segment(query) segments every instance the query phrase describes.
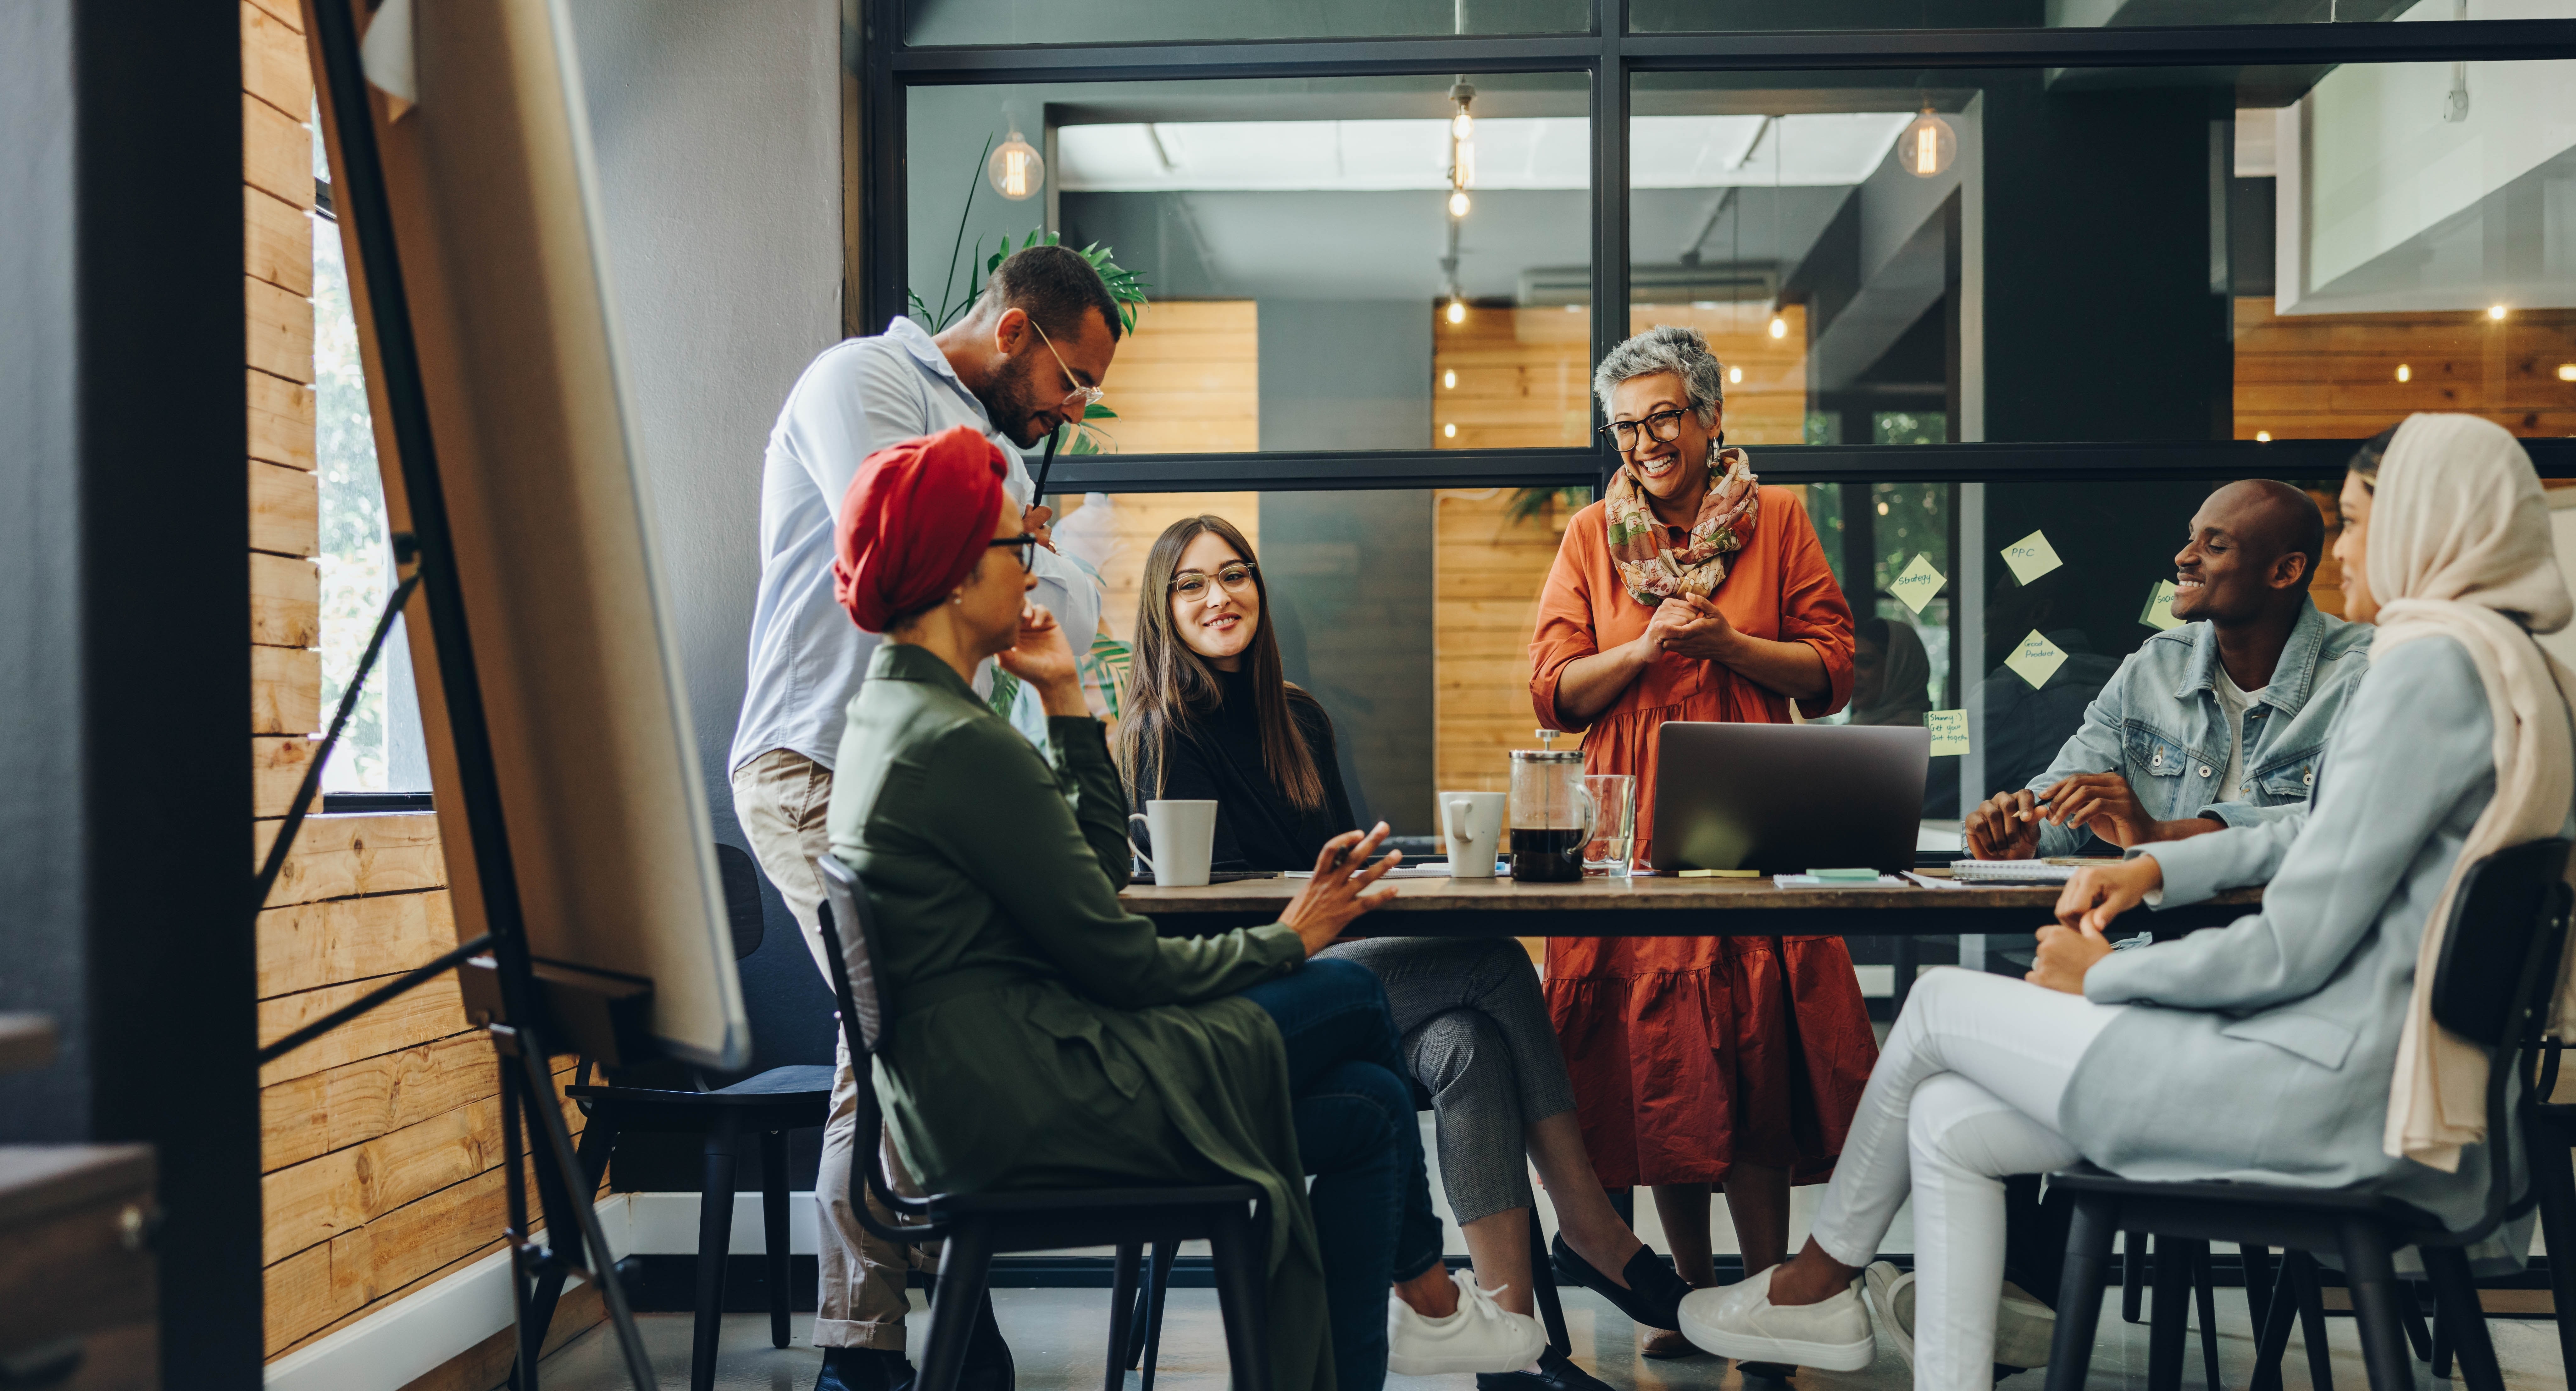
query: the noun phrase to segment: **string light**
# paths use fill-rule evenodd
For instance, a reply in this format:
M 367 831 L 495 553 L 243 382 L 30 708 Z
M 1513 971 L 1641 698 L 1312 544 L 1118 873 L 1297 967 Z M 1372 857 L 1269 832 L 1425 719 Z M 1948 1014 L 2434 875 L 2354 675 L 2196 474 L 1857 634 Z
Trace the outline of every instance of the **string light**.
M 2395 370 L 2395 380 L 2401 384 L 2409 381 L 2411 377 L 2411 369 L 2409 365 L 2400 363 Z
M 2486 313 L 2489 320 L 2500 321 L 2506 318 L 2508 310 L 2506 305 L 2499 303 L 2489 307 Z
M 1471 202 L 1468 194 L 1462 189 L 1453 189 L 1447 201 L 1447 211 L 1452 218 L 1462 219 L 1470 212 Z
M 1743 377 L 1743 372 L 1740 366 L 1729 367 L 1728 378 L 1730 384 L 1741 384 Z
M 1044 160 L 1025 140 L 1020 131 L 1014 127 L 1004 143 L 993 151 L 987 162 L 988 181 L 1004 199 L 1019 201 L 1033 197 L 1044 181 Z
M 1455 389 L 1457 382 L 1457 375 L 1454 369 L 1444 371 L 1443 380 L 1443 386 L 1447 389 Z
M 1475 182 L 1475 150 L 1472 140 L 1473 120 L 1469 110 L 1476 90 L 1461 77 L 1453 86 L 1450 96 L 1456 108 L 1450 127 L 1451 145 L 1449 175 L 1451 190 L 1447 203 L 1448 214 L 1454 219 L 1462 219 L 1470 212 L 1471 202 L 1466 191 Z
M 2576 362 L 2558 364 L 2556 371 L 2557 378 L 2562 381 L 2569 382 L 2576 382 Z
M 1444 424 L 1444 437 L 1449 438 L 1455 438 L 1457 434 L 1457 428 L 1454 423 Z
M 2268 430 L 2258 430 L 2255 436 L 2256 442 L 2271 442 L 2271 436 Z
M 1465 316 L 1465 305 L 1461 299 L 1453 297 L 1448 304 L 1446 310 L 1446 317 L 1448 322 L 1453 325 L 1458 325 L 1463 323 Z
M 1768 326 L 1769 336 L 1775 339 L 1783 339 L 1787 335 L 1788 328 L 1785 317 L 1775 314 Z

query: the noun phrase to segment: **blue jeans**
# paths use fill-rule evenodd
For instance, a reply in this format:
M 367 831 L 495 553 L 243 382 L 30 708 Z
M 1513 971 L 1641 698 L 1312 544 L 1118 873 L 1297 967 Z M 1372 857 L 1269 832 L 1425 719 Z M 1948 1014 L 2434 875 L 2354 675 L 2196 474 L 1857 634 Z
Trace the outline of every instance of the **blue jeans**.
M 1373 972 L 1354 962 L 1314 958 L 1294 973 L 1241 992 L 1273 1017 L 1286 1047 L 1298 1145 L 1306 1171 L 1315 1177 L 1308 1193 L 1321 1248 L 1338 1391 L 1380 1391 L 1385 1375 L 1388 1286 L 1426 1272 L 1442 1259 L 1442 1231 L 1431 1202 L 1411 1087 L 1382 987 Z

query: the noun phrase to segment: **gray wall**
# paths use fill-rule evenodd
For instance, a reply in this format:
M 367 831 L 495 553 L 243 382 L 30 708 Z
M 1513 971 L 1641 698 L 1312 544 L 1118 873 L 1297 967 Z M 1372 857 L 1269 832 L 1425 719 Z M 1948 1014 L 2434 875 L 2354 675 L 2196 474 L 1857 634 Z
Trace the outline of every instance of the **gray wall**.
M 638 442 L 717 837 L 742 845 L 724 767 L 743 693 L 748 628 L 757 577 L 760 473 L 767 434 L 790 385 L 816 352 L 839 338 L 841 268 L 838 0 L 574 0 L 575 31 L 602 185 L 613 297 Z M 830 1002 L 791 921 L 772 895 L 765 945 L 742 965 L 759 1067 L 830 1059 Z M 679 1161 L 677 1187 L 695 1187 L 694 1151 Z M 621 1153 L 621 1187 L 639 1178 Z

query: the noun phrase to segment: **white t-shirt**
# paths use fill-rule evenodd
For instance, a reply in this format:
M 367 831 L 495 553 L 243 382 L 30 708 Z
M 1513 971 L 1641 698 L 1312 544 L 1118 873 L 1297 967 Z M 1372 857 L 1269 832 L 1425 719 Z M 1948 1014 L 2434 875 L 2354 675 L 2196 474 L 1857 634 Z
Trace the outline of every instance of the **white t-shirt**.
M 2239 689 L 2229 676 L 2221 662 L 2215 665 L 2213 691 L 2225 712 L 2230 729 L 2231 747 L 2228 763 L 2215 800 L 2221 802 L 2243 801 L 2246 794 L 2243 786 L 2245 769 L 2245 718 L 2247 710 L 2258 701 L 2267 687 L 2249 692 Z

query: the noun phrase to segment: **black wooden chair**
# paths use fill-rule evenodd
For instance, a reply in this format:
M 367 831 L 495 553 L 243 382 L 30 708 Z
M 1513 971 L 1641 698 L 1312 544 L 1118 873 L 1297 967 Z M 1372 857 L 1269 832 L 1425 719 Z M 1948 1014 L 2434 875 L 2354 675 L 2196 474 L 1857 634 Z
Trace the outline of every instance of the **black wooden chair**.
M 1252 1184 L 994 1192 L 907 1197 L 895 1191 L 867 1147 L 853 1147 L 853 1211 L 870 1231 L 901 1244 L 943 1243 L 916 1391 L 956 1391 L 975 1317 L 987 1294 L 990 1262 L 996 1254 L 1107 1245 L 1120 1249 L 1105 1371 L 1104 1391 L 1120 1391 L 1128 1365 L 1129 1311 L 1136 1297 L 1136 1254 L 1144 1244 L 1209 1240 L 1234 1391 L 1269 1391 L 1265 1244 L 1255 1212 L 1262 1191 Z M 870 909 L 856 877 L 835 858 L 817 859 L 825 889 L 823 933 L 843 1030 L 854 1068 L 864 1075 L 893 1015 Z M 883 1121 L 872 1086 L 858 1087 L 859 1134 L 876 1134 Z M 887 1224 L 857 1198 L 860 1185 L 898 1219 Z
M 2457 896 L 2430 992 L 2433 1018 L 2489 1055 L 2487 1210 L 2465 1231 L 2451 1232 L 2430 1214 L 2394 1198 L 2358 1190 L 2224 1182 L 2154 1182 L 2126 1179 L 2086 1164 L 2051 1176 L 2076 1202 L 2046 1391 L 2081 1391 L 2089 1365 L 2114 1232 L 2147 1231 L 2159 1238 L 2154 1316 L 2150 1334 L 2149 1390 L 2174 1391 L 2179 1387 L 2189 1262 L 2165 1256 L 2204 1250 L 2211 1239 L 2259 1242 L 2299 1251 L 2336 1250 L 2341 1256 L 2373 1391 L 2411 1391 L 2414 1382 L 2409 1323 L 2391 1258 L 2403 1246 L 2417 1246 L 2470 1391 L 2504 1391 L 2464 1250 L 2537 1201 L 2538 1191 L 2514 1194 L 2511 1160 L 2533 1089 L 2512 1085 L 2539 1048 L 2537 1024 L 2556 981 L 2570 907 L 2563 877 L 2570 842 L 2552 838 L 2507 849 L 2471 866 Z M 2257 1348 L 2259 1362 L 2276 1363 L 2305 1301 L 2277 1296 L 2271 1299 Z
M 703 1158 L 690 1391 L 712 1391 L 731 1238 L 738 1146 L 751 1135 L 760 1138 L 766 1261 L 773 1347 L 790 1346 L 789 1219 L 785 1132 L 825 1125 L 834 1070 L 830 1064 L 782 1066 L 716 1089 L 685 1090 L 587 1084 L 590 1062 L 584 1058 L 574 1084 L 565 1089 L 588 1118 L 578 1154 L 594 1190 L 605 1171 L 612 1148 L 620 1135 L 641 1132 L 703 1136 Z M 759 870 L 745 850 L 720 843 L 716 848 L 736 961 L 758 949 L 764 933 Z M 542 1290 L 541 1317 L 548 1316 L 562 1277 L 552 1275 L 553 1289 Z

